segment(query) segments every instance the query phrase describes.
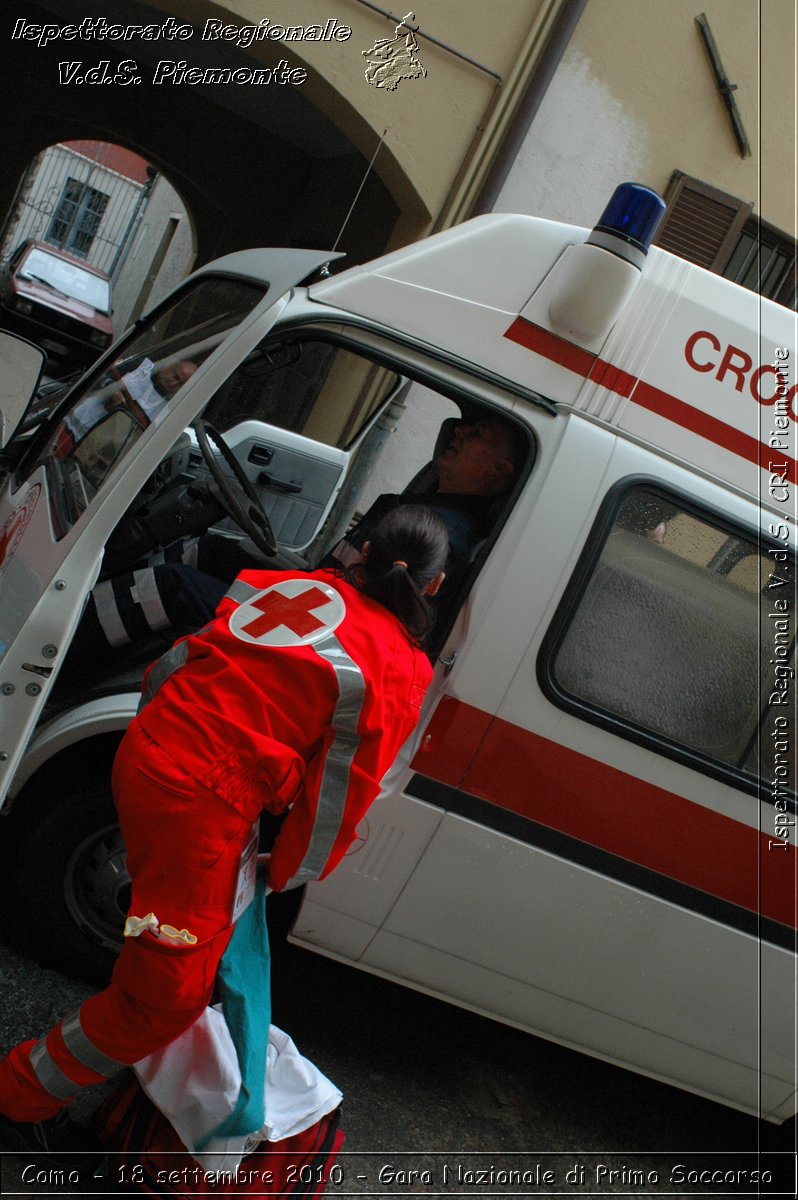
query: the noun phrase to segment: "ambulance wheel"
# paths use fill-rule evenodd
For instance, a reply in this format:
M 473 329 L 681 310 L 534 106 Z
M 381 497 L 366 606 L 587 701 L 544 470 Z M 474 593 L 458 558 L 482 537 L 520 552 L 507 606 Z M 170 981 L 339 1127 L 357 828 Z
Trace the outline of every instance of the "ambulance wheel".
M 25 945 L 33 947 L 43 962 L 65 973 L 98 986 L 106 985 L 122 943 L 122 931 L 129 904 L 130 883 L 125 864 L 125 850 L 108 784 L 100 777 L 94 781 L 60 785 L 45 797 L 22 796 L 18 802 L 27 815 L 15 843 L 13 894 L 16 907 L 25 914 L 24 928 L 19 928 Z
M 126 853 L 110 789 L 110 770 L 117 741 L 111 738 L 108 745 L 98 745 L 91 757 L 94 780 L 83 782 L 75 766 L 59 757 L 22 793 L 15 805 L 15 827 L 6 901 L 10 912 L 25 912 L 17 930 L 23 950 L 31 947 L 45 964 L 100 987 L 107 983 L 122 944 L 122 932 L 129 907 L 130 881 L 126 868 Z M 287 947 L 285 942 L 301 905 L 305 888 L 269 896 L 267 915 L 272 961 L 282 963 Z

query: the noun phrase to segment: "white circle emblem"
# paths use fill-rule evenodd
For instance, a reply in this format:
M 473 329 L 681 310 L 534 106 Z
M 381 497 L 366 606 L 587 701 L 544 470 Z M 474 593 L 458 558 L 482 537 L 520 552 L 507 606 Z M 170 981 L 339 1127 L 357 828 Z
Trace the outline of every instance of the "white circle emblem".
M 278 583 L 258 593 L 240 605 L 231 615 L 228 622 L 230 630 L 237 639 L 261 646 L 288 648 L 314 644 L 326 637 L 342 622 L 346 611 L 343 598 L 333 587 L 311 578 L 292 578 Z
M 0 571 L 4 568 L 11 560 L 18 545 L 31 519 L 41 492 L 41 484 L 36 484 L 29 490 L 19 507 L 11 513 L 0 530 Z

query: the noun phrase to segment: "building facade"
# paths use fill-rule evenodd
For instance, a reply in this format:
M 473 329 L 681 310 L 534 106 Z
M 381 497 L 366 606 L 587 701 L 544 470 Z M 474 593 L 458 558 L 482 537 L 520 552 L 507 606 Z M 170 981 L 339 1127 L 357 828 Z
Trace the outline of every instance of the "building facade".
M 531 82 L 527 95 L 503 130 L 504 140 L 471 203 L 470 212 L 520 212 L 592 228 L 617 184 L 628 179 L 648 185 L 668 199 L 668 209 L 656 241 L 667 249 L 795 309 L 798 190 L 796 186 L 796 107 L 797 17 L 792 0 L 706 0 L 701 14 L 686 0 L 588 0 L 569 13 L 568 40 L 555 60 L 544 91 Z M 442 416 L 423 405 L 412 405 L 404 434 L 416 451 L 412 461 L 389 444 L 367 498 L 400 489 L 428 455 Z
M 569 0 L 504 0 L 500 21 L 488 16 L 477 1 L 434 0 L 414 19 L 361 0 L 343 0 L 337 7 L 315 0 L 275 0 L 266 8 L 260 0 L 238 0 L 234 3 L 116 0 L 105 5 L 103 17 L 89 18 L 79 0 L 23 1 L 11 19 L 6 71 L 2 84 L 8 128 L 5 195 L 0 191 L 0 207 L 8 208 L 28 162 L 48 145 L 84 137 L 116 143 L 141 155 L 177 188 L 194 223 L 199 263 L 245 245 L 336 246 L 357 262 L 464 218 L 488 171 L 505 129 L 546 60 L 553 33 L 575 5 Z M 390 75 L 394 61 L 406 67 L 398 80 Z M 92 86 L 97 71 L 111 86 Z
M 792 0 L 707 0 L 700 15 L 688 0 L 589 0 L 533 123 L 529 125 L 517 155 L 489 203 L 495 210 L 531 213 L 591 227 L 617 182 L 628 179 L 646 183 L 669 199 L 669 210 L 657 241 L 666 248 L 795 308 L 796 170 L 796 11 Z

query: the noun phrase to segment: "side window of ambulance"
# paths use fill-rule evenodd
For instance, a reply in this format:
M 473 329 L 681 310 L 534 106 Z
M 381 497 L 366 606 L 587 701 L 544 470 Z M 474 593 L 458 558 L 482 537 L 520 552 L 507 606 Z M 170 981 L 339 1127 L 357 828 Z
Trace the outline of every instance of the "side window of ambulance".
M 205 417 L 223 432 L 243 420 L 254 419 L 341 449 L 346 447 L 398 383 L 398 376 L 364 357 L 326 341 L 306 339 L 288 339 L 284 341 L 267 342 L 250 355 L 222 386 L 206 408 Z
M 772 775 L 773 754 L 760 752 L 773 724 L 773 693 L 777 676 L 794 670 L 795 631 L 791 613 L 782 606 L 794 590 L 795 568 L 781 548 L 760 543 L 752 536 L 723 527 L 711 517 L 685 508 L 683 502 L 640 488 L 626 493 L 617 503 L 608 533 L 594 545 L 588 568 L 574 583 L 566 609 L 558 614 L 557 627 L 545 650 L 547 679 L 555 700 L 622 733 L 667 744 L 671 752 L 681 749 L 694 764 L 734 769 L 752 777 Z

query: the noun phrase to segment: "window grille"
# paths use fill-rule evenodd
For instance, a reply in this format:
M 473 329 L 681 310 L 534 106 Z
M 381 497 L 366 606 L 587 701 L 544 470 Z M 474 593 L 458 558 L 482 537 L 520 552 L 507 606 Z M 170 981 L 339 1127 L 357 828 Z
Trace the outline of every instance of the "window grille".
M 99 227 L 110 197 L 102 192 L 70 177 L 66 181 L 46 236 L 47 241 L 80 257 L 87 257 Z

